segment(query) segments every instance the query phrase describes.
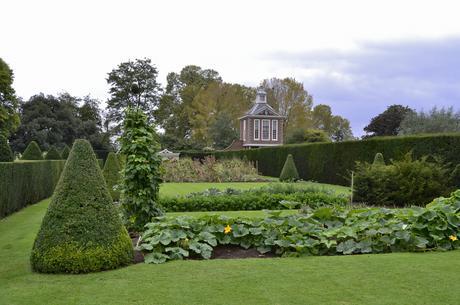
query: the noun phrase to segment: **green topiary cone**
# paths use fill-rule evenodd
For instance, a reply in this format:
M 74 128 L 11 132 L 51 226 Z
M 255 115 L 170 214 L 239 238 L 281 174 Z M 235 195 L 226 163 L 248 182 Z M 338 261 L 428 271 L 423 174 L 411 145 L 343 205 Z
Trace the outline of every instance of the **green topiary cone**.
M 109 192 L 111 196 L 114 201 L 119 201 L 120 196 L 120 192 L 118 190 L 114 190 L 114 186 L 119 184 L 121 178 L 120 171 L 120 167 L 117 156 L 114 152 L 110 152 L 107 158 L 104 166 L 103 173 Z
M 297 170 L 295 164 L 293 157 L 291 154 L 289 154 L 282 169 L 280 176 L 280 181 L 294 181 L 299 180 L 299 175 Z
M 376 153 L 375 158 L 374 156 L 373 166 L 384 166 L 385 164 L 384 158 L 382 154 L 383 153 Z
M 51 146 L 51 147 L 47 153 L 45 159 L 48 160 L 60 160 L 62 159 L 61 155 L 57 149 L 53 146 Z
M 31 255 L 31 264 L 34 271 L 46 273 L 84 273 L 112 269 L 129 264 L 133 257 L 133 250 L 130 238 L 112 201 L 94 153 L 89 142 L 85 140 L 77 140 L 74 144 L 51 200 L 34 243 Z
M 43 160 L 42 152 L 38 144 L 34 141 L 33 141 L 29 143 L 22 155 L 21 159 L 24 160 Z
M 62 159 L 66 160 L 68 158 L 70 151 L 70 149 L 68 145 L 65 145 L 63 149 L 62 150 L 61 155 Z
M 0 135 L 0 162 L 10 162 L 14 161 L 14 156 L 8 143 L 6 138 L 2 135 Z

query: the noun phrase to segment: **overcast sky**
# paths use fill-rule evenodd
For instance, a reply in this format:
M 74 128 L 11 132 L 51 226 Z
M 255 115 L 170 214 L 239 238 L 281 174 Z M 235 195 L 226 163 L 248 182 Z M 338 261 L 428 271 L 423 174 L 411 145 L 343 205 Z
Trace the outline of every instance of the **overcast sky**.
M 405 104 L 417 109 L 429 109 L 435 105 L 460 107 L 460 1 L 389 1 L 287 1 L 215 1 L 95 1 L 47 1 L 0 0 L 0 55 L 15 72 L 14 86 L 19 96 L 25 99 L 36 93 L 54 94 L 65 91 L 78 96 L 89 94 L 103 101 L 107 100 L 106 74 L 122 61 L 146 57 L 150 58 L 160 71 L 160 82 L 164 85 L 167 72 L 178 71 L 185 65 L 192 64 L 217 70 L 225 81 L 255 86 L 264 78 L 277 77 L 293 77 L 303 82 L 305 87 L 314 97 L 315 104 L 323 103 L 331 105 L 333 112 L 350 119 L 355 135 L 361 135 L 363 127 L 376 115 L 392 104 Z

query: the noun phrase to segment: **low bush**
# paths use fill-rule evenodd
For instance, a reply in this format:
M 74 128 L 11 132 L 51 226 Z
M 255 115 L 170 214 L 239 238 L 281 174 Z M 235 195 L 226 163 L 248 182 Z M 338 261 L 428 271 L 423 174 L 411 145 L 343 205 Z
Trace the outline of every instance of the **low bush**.
M 215 157 L 207 157 L 200 161 L 187 158 L 181 158 L 178 160 L 165 160 L 162 164 L 164 170 L 162 177 L 165 182 L 237 182 L 260 181 L 266 181 L 263 177 L 258 176 L 257 170 L 252 163 L 243 161 L 238 159 L 233 159 L 216 161 Z
M 14 160 L 14 156 L 10 147 L 8 143 L 6 138 L 2 135 L 0 133 L 0 162 L 11 162 Z
M 248 210 L 275 209 L 298 208 L 304 205 L 311 207 L 317 207 L 327 205 L 345 205 L 348 201 L 347 197 L 343 195 L 337 195 L 332 192 L 320 191 L 317 189 L 305 190 L 300 190 L 300 188 L 285 189 L 285 191 L 275 192 L 277 186 L 273 189 L 267 188 L 263 188 L 256 190 L 239 191 L 231 189 L 221 192 L 212 189 L 205 192 L 192 194 L 186 197 L 160 198 L 159 203 L 165 211 L 170 212 L 199 211 L 225 211 Z
M 85 140 L 76 140 L 74 144 L 64 169 L 34 243 L 31 255 L 31 263 L 33 271 L 47 273 L 84 273 L 111 269 L 130 264 L 133 258 L 133 251 L 131 240 L 111 199 L 110 195 L 104 182 L 102 172 L 97 163 L 96 157 L 89 142 Z
M 34 141 L 33 141 L 29 143 L 22 155 L 21 159 L 24 160 L 43 160 L 43 155 L 41 150 L 38 144 Z
M 46 155 L 45 159 L 48 160 L 61 160 L 62 158 L 61 154 L 59 152 L 56 148 L 57 147 L 51 146 L 50 150 L 46 153 Z
M 377 166 L 364 162 L 357 162 L 355 176 L 354 188 L 356 201 L 368 204 L 375 205 L 396 206 L 401 207 L 411 205 L 424 205 L 439 196 L 448 194 L 453 189 L 452 185 L 451 172 L 445 164 L 437 158 L 432 158 L 424 157 L 414 160 L 411 154 L 408 154 L 401 160 L 396 161 L 392 160 L 390 164 Z
M 271 252 L 283 256 L 340 255 L 410 251 L 444 250 L 460 249 L 460 242 L 458 238 L 460 222 L 460 189 L 449 198 L 438 198 L 425 208 L 416 207 L 408 209 L 369 208 L 356 210 L 351 210 L 341 207 L 324 207 L 302 214 L 281 217 L 279 212 L 271 212 L 265 219 L 231 218 L 224 216 L 205 216 L 197 218 L 184 216 L 175 218 L 157 218 L 154 222 L 147 224 L 146 231 L 142 234 L 139 249 L 145 252 L 145 263 L 162 263 L 168 260 L 181 259 L 193 256 L 199 256 L 205 259 L 210 259 L 214 248 L 218 245 L 237 245 L 247 249 L 253 247 L 261 253 Z
M 279 177 L 280 181 L 295 181 L 299 180 L 299 175 L 292 156 L 290 153 L 287 157 L 286 161 L 282 169 Z
M 120 168 L 116 154 L 110 151 L 107 158 L 103 169 L 103 173 L 109 192 L 111 196 L 114 201 L 119 201 L 120 197 L 120 192 L 116 189 L 113 188 L 118 185 L 121 181 Z

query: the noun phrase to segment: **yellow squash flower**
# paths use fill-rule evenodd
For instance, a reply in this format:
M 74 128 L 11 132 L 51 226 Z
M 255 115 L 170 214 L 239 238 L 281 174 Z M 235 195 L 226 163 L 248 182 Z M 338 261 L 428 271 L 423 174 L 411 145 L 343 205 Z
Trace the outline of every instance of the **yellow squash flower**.
M 456 241 L 458 239 L 456 235 L 452 235 L 448 237 L 450 238 L 449 239 L 452 241 Z
M 224 233 L 227 234 L 231 232 L 232 230 L 232 229 L 228 224 L 224 229 Z

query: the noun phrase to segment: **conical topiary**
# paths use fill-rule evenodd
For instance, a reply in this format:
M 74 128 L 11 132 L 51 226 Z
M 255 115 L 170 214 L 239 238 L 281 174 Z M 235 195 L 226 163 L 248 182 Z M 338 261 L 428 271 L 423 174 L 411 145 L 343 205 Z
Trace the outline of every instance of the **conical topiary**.
M 51 147 L 47 153 L 45 159 L 48 160 L 58 160 L 62 159 L 61 155 L 57 149 L 53 146 L 51 146 Z
M 21 159 L 24 160 L 43 160 L 42 152 L 38 144 L 34 141 L 33 141 L 29 143 L 22 155 Z
M 8 143 L 6 138 L 2 135 L 0 135 L 0 162 L 10 162 L 14 161 L 14 156 Z
M 85 140 L 76 140 L 64 168 L 34 243 L 31 255 L 31 263 L 33 271 L 48 273 L 82 273 L 113 269 L 130 263 L 133 258 L 133 250 L 130 238 L 112 201 L 94 153 L 89 142 Z
M 282 169 L 280 176 L 280 181 L 294 181 L 299 180 L 299 175 L 297 170 L 295 164 L 293 157 L 291 154 L 289 154 Z
M 373 166 L 381 166 L 385 165 L 385 163 L 384 158 L 382 153 L 376 153 L 375 158 L 374 156 Z
M 62 150 L 61 154 L 61 158 L 65 160 L 68 158 L 70 151 L 70 149 L 68 145 L 65 145 L 63 149 Z
M 124 167 L 126 163 L 126 156 L 120 153 L 118 153 L 116 154 L 120 168 L 124 168 Z
M 119 184 L 121 176 L 120 173 L 120 167 L 117 156 L 114 152 L 110 152 L 107 158 L 104 166 L 103 173 L 109 192 L 111 196 L 114 201 L 119 201 L 120 196 L 120 192 L 118 190 L 114 190 L 114 186 Z

